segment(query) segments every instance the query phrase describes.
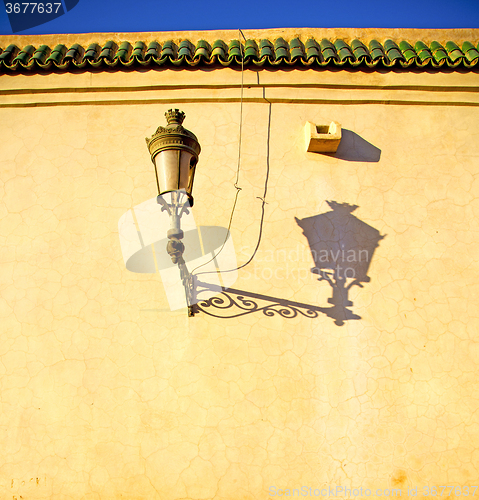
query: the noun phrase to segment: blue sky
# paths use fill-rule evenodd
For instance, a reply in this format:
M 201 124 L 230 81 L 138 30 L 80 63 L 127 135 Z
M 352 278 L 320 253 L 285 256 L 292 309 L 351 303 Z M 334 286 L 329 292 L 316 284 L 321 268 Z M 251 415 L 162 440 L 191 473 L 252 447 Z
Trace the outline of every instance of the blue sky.
M 189 0 L 182 0 L 166 2 L 159 0 L 78 0 L 78 4 L 56 19 L 17 33 L 27 34 L 105 32 L 174 31 L 194 30 L 275 28 L 282 27 L 373 27 L 396 28 L 479 28 L 479 0 L 344 0 L 287 1 L 283 0 L 244 0 L 233 2 L 226 0 L 212 0 L 205 2 Z M 12 30 L 4 3 L 10 0 L 0 1 L 0 34 L 11 34 Z M 65 12 L 71 0 L 52 0 L 58 2 L 62 1 Z

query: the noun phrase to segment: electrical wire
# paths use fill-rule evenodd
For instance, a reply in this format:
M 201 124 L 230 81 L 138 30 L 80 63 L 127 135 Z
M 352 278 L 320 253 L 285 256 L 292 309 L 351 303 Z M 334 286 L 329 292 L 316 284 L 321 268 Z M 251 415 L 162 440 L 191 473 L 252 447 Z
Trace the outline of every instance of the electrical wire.
M 227 270 L 207 271 L 196 273 L 195 276 L 203 274 L 208 274 L 234 272 L 248 265 L 254 258 L 259 248 L 262 237 L 264 221 L 265 209 L 270 169 L 270 140 L 271 126 L 272 104 L 266 97 L 263 88 L 263 98 L 269 104 L 268 115 L 267 140 L 266 172 L 263 197 L 256 197 L 262 201 L 260 223 L 257 243 L 251 257 L 244 263 L 236 268 Z M 230 231 L 239 193 L 243 189 L 238 186 L 241 161 L 242 128 L 243 104 L 244 74 L 244 54 L 241 50 L 241 86 L 240 109 L 239 141 L 238 152 L 238 160 L 236 177 L 236 181 L 234 185 L 236 192 L 232 209 L 225 239 L 222 245 L 218 251 L 209 261 L 194 268 L 191 274 L 198 269 L 213 261 L 221 252 L 225 246 L 230 234 Z M 241 29 L 239 31 L 245 41 L 246 39 Z
M 239 137 L 238 146 L 238 158 L 236 174 L 236 179 L 234 185 L 236 191 L 225 239 L 218 252 L 208 261 L 198 266 L 192 270 L 190 274 L 193 274 L 198 269 L 212 262 L 219 254 L 223 249 L 228 239 L 239 194 L 242 189 L 238 184 L 239 180 L 241 161 L 242 130 L 243 114 L 243 104 L 244 82 L 244 53 L 240 46 L 241 60 L 241 80 L 240 103 Z M 246 43 L 246 39 L 241 29 L 237 29 L 245 41 Z M 199 274 L 206 274 L 207 272 L 202 273 L 196 273 Z

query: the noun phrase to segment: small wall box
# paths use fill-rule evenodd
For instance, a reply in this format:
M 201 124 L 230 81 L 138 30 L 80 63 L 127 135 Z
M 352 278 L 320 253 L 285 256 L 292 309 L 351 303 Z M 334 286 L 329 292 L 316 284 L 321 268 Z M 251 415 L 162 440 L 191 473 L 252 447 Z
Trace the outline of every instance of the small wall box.
M 332 121 L 330 125 L 317 125 L 311 122 L 306 122 L 305 129 L 306 146 L 308 152 L 323 153 L 334 153 L 337 151 L 341 138 L 341 125 L 337 122 Z

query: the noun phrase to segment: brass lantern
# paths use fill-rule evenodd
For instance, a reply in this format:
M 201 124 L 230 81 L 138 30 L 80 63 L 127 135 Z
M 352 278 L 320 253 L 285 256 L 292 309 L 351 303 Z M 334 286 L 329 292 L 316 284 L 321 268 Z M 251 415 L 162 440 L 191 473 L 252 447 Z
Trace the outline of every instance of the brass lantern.
M 165 114 L 167 121 L 167 127 L 160 126 L 151 138 L 145 138 L 154 164 L 159 196 L 174 191 L 185 190 L 191 207 L 193 204 L 192 190 L 196 166 L 201 149 L 198 140 L 194 134 L 182 126 L 186 114 L 176 109 L 170 109 Z

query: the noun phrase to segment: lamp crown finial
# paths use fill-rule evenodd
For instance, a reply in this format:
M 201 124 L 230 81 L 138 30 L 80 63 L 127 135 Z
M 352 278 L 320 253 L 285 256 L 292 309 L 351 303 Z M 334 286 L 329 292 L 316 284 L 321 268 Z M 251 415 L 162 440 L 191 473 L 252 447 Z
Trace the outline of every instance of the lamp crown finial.
M 359 205 L 351 205 L 347 203 L 339 203 L 335 201 L 330 201 L 326 200 L 327 204 L 334 210 L 340 212 L 346 213 L 350 213 L 357 209 Z
M 181 125 L 183 122 L 186 116 L 184 112 L 180 111 L 178 110 L 180 109 L 169 109 L 165 114 L 165 116 L 167 120 L 168 125 L 173 124 L 177 124 Z

